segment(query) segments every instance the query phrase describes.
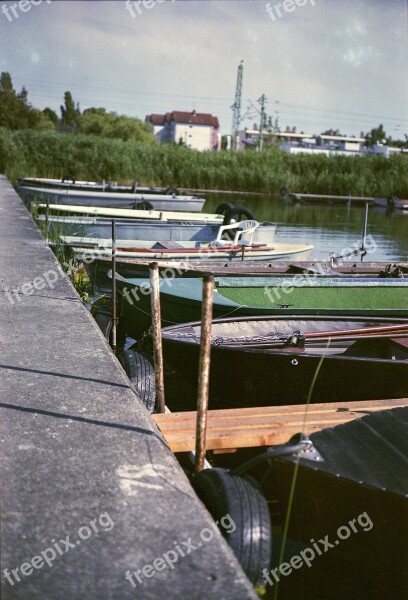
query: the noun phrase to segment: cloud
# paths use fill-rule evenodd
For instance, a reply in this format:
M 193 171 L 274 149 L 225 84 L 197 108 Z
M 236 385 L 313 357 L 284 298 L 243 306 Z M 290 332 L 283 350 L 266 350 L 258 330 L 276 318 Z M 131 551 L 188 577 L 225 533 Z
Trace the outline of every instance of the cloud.
M 8 70 L 19 85 L 25 84 L 33 101 L 59 106 L 65 90 L 70 89 L 83 108 L 94 105 L 144 118 L 145 113 L 179 109 L 212 112 L 220 118 L 223 132 L 229 132 L 232 114 L 230 108 L 234 100 L 236 75 L 239 62 L 244 58 L 243 113 L 250 98 L 254 103 L 264 92 L 268 99 L 267 110 L 279 115 L 281 125 L 296 125 L 301 129 L 316 132 L 330 126 L 352 133 L 378 125 L 377 116 L 390 125 L 401 119 L 408 132 L 407 88 L 400 74 L 407 72 L 407 34 L 405 28 L 407 9 L 405 0 L 387 0 L 386 6 L 378 0 L 315 0 L 315 6 L 308 3 L 274 21 L 267 14 L 265 0 L 195 0 L 158 3 L 132 18 L 123 0 L 114 2 L 80 1 L 71 2 L 60 0 L 49 5 L 40 5 L 10 24 L 0 15 L 0 51 L 2 70 Z

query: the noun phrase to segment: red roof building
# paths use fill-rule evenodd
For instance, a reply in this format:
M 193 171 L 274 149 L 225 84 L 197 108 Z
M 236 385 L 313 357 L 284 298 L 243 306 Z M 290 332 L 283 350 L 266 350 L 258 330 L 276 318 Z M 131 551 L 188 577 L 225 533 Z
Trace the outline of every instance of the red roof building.
M 199 150 L 218 150 L 220 147 L 219 122 L 217 117 L 207 113 L 197 113 L 194 109 L 192 112 L 176 111 L 162 115 L 158 114 L 147 115 L 145 121 L 150 123 L 157 138 L 161 142 L 169 141 Z

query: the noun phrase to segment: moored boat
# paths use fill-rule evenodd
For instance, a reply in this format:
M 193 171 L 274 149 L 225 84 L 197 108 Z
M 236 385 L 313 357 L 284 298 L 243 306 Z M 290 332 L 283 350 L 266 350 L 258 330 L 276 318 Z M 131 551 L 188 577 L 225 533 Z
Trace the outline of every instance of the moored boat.
M 401 199 L 394 195 L 387 198 L 374 198 L 375 205 L 384 208 L 388 210 L 408 210 L 408 199 Z
M 160 218 L 156 216 L 161 214 L 155 211 L 152 218 L 116 218 L 116 238 L 121 241 L 122 247 L 131 245 L 131 241 L 137 241 L 144 240 L 148 241 L 187 242 L 210 242 L 216 239 L 223 222 L 221 214 L 216 216 L 222 219 L 215 218 L 183 220 L 169 219 L 164 216 Z M 47 218 L 44 214 L 37 218 L 45 225 L 48 220 L 49 232 L 54 231 L 59 237 L 63 237 L 65 243 L 80 246 L 97 246 L 102 244 L 105 249 L 111 247 L 112 227 L 112 220 L 108 218 L 78 216 L 68 217 L 52 215 Z M 253 239 L 254 243 L 273 243 L 277 227 L 271 222 L 262 222 L 254 233 Z
M 224 408 L 297 404 L 305 402 L 333 402 L 404 397 L 408 395 L 408 320 L 361 317 L 299 316 L 268 316 L 219 319 L 213 321 L 211 339 L 210 408 Z M 171 410 L 194 410 L 196 401 L 196 386 L 201 327 L 199 322 L 167 327 L 162 330 L 163 356 L 167 364 L 166 400 Z M 149 348 L 150 338 L 146 337 L 138 348 Z M 180 395 L 180 385 L 184 391 Z
M 32 187 L 18 184 L 17 189 L 19 194 L 29 201 L 36 199 L 52 204 L 99 207 L 117 207 L 153 210 L 201 212 L 206 199 L 193 196 L 173 195 L 141 191 L 112 191 L 108 190 L 102 191 L 94 189 L 63 189 L 43 187 Z
M 76 180 L 73 176 L 66 176 L 61 179 L 49 178 L 42 178 L 28 177 L 17 179 L 17 185 L 24 187 L 32 187 L 50 189 L 63 189 L 93 191 L 106 191 L 132 193 L 139 192 L 137 193 L 152 194 L 179 195 L 179 190 L 174 186 L 169 186 L 165 187 L 140 185 L 136 180 L 130 185 L 118 185 L 116 181 L 107 180 L 99 181 Z

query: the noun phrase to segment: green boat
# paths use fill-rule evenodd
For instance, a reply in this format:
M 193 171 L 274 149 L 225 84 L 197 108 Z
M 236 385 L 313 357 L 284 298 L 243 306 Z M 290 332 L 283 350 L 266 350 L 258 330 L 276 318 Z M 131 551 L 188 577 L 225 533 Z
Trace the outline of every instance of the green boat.
M 230 276 L 215 277 L 215 287 L 213 303 L 213 318 L 239 316 L 276 315 L 323 315 L 387 317 L 408 318 L 408 279 L 353 276 L 336 277 L 295 275 L 285 276 Z M 161 313 L 163 326 L 197 320 L 201 319 L 202 278 L 162 278 L 160 280 Z M 122 326 L 131 337 L 138 339 L 151 326 L 150 293 L 150 283 L 148 278 L 124 278 L 117 275 L 117 287 L 122 300 L 120 309 Z

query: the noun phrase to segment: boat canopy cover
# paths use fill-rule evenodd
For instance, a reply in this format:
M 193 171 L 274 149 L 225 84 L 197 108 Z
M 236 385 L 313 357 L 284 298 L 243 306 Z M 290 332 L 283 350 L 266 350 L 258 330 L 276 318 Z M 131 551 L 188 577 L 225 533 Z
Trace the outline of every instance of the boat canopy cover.
M 314 433 L 310 437 L 316 450 L 320 453 L 323 461 L 314 461 L 300 458 L 300 464 L 305 468 L 310 468 L 338 478 L 349 480 L 361 485 L 405 497 L 408 496 L 408 406 L 389 410 L 381 411 L 366 415 L 359 419 Z M 296 458 L 291 456 L 279 460 L 295 462 Z

